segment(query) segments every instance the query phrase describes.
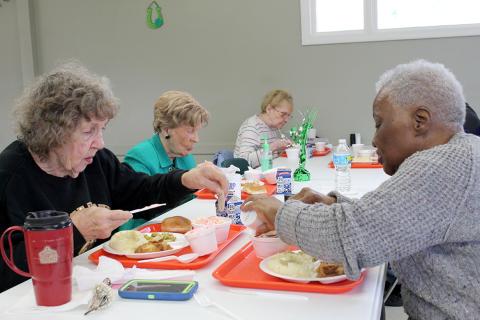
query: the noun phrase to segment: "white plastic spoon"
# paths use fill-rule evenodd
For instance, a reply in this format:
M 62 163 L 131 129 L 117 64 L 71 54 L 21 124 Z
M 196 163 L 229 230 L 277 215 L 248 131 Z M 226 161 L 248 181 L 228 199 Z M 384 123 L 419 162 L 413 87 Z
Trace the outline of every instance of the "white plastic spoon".
M 176 260 L 182 263 L 189 263 L 193 261 L 199 257 L 199 255 L 195 253 L 190 253 L 179 256 L 172 255 L 156 258 L 141 260 L 138 261 L 138 263 L 151 262 L 158 262 L 172 260 Z

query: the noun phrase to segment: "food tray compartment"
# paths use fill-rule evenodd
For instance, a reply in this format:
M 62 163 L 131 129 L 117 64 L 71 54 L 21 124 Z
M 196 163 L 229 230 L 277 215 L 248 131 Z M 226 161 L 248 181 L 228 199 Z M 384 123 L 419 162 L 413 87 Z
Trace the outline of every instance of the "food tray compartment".
M 263 272 L 259 267 L 261 259 L 256 257 L 252 244 L 250 241 L 215 270 L 212 275 L 223 284 L 228 286 L 250 288 L 291 291 L 312 292 L 335 294 L 342 293 L 349 291 L 363 282 L 366 271 L 363 272 L 358 280 L 346 280 L 339 282 L 328 284 L 322 284 L 317 282 L 303 283 L 299 283 L 289 282 L 285 280 L 271 276 Z
M 213 261 L 218 254 L 236 238 L 239 236 L 242 231 L 246 229 L 246 227 L 241 225 L 232 224 L 226 241 L 218 245 L 218 249 L 214 252 L 208 255 L 202 256 L 189 263 L 182 263 L 176 260 L 163 261 L 157 262 L 146 262 L 140 264 L 136 263 L 140 260 L 128 258 L 124 256 L 110 254 L 102 249 L 97 250 L 89 255 L 89 260 L 96 264 L 98 264 L 100 256 L 106 256 L 121 262 L 124 267 L 132 267 L 135 265 L 142 268 L 161 269 L 198 269 L 203 267 Z M 147 233 L 156 232 L 161 232 L 161 223 L 157 223 L 144 226 L 138 229 L 141 232 Z M 192 252 L 191 247 L 189 246 L 174 254 L 178 256 Z

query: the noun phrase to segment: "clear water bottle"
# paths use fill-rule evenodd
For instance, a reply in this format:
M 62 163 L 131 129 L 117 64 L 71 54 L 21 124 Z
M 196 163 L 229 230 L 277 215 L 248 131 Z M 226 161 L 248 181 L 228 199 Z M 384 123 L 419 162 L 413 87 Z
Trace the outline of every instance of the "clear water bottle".
M 351 189 L 351 173 L 350 175 L 351 160 L 352 158 L 350 150 L 346 143 L 346 139 L 339 139 L 339 144 L 335 147 L 333 155 L 333 161 L 335 168 L 335 187 L 338 192 L 349 192 Z

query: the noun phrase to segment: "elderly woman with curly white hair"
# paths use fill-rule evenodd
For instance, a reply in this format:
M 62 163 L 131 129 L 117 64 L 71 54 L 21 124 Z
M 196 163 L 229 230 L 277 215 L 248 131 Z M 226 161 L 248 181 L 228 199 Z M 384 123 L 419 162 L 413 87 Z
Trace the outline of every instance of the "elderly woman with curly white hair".
M 256 211 L 270 229 L 276 227 L 279 236 L 287 243 L 297 245 L 306 252 L 323 259 L 342 263 L 349 278 L 359 278 L 362 269 L 389 262 L 402 285 L 402 294 L 405 310 L 411 319 L 419 320 L 446 319 L 479 319 L 480 308 L 480 138 L 463 132 L 465 113 L 465 102 L 462 87 L 453 74 L 441 64 L 420 60 L 407 64 L 400 65 L 382 75 L 377 85 L 377 94 L 373 104 L 373 115 L 376 131 L 372 142 L 378 149 L 379 159 L 390 178 L 377 188 L 358 199 L 349 199 L 334 191 L 325 196 L 312 190 L 305 190 L 284 204 L 273 198 L 252 199 L 242 209 Z
M 168 203 L 175 202 L 198 189 L 206 187 L 218 193 L 225 193 L 227 189 L 227 180 L 221 171 L 211 164 L 204 164 L 189 171 L 181 170 L 170 173 L 151 176 L 135 172 L 119 162 L 112 152 L 104 148 L 103 133 L 108 123 L 117 113 L 117 102 L 106 79 L 93 74 L 77 63 L 70 63 L 61 66 L 37 79 L 21 96 L 16 106 L 18 140 L 12 143 L 0 153 L 0 232 L 13 225 L 23 225 L 27 212 L 50 209 L 69 212 L 74 228 L 74 253 L 84 252 L 97 239 L 106 239 L 118 227 L 133 217 L 128 211 L 154 203 Z M 0 264 L 0 292 L 24 280 L 9 269 L 2 260 Z M 12 257 L 21 269 L 28 269 L 25 256 L 25 246 L 22 238 L 14 238 Z

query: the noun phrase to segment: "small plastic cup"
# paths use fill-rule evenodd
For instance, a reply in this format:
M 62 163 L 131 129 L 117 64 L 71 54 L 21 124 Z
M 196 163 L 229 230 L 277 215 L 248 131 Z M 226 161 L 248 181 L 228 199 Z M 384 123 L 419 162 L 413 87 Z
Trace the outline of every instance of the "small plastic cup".
M 193 252 L 198 254 L 199 256 L 203 256 L 211 253 L 217 250 L 218 246 L 215 232 L 215 228 L 212 226 L 206 226 L 199 228 L 195 228 L 185 234 L 186 237 L 189 242 Z
M 218 244 L 223 243 L 228 237 L 230 228 L 232 221 L 230 218 L 227 217 L 211 216 L 209 217 L 199 218 L 193 221 L 191 225 L 195 228 L 212 227 L 215 229 L 216 240 Z
M 300 148 L 288 148 L 285 150 L 287 155 L 287 159 L 291 161 L 298 161 L 299 157 Z
M 277 168 L 273 168 L 273 169 L 268 170 L 264 172 L 263 173 L 263 174 L 265 181 L 269 184 L 276 184 L 276 178 Z
M 315 147 L 316 151 L 321 152 L 325 151 L 326 143 L 327 142 L 322 141 L 318 141 L 315 143 Z
M 255 211 L 249 211 L 243 212 L 243 210 L 240 214 L 240 218 L 243 225 L 255 231 L 262 225 L 264 224 L 264 222 L 258 218 L 258 217 Z
M 274 254 L 287 250 L 288 244 L 284 243 L 280 238 L 276 237 L 253 237 L 252 241 L 255 253 L 257 257 L 263 259 L 268 257 Z

